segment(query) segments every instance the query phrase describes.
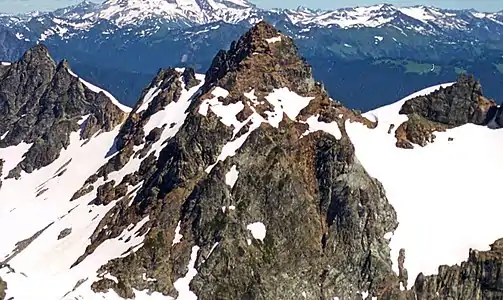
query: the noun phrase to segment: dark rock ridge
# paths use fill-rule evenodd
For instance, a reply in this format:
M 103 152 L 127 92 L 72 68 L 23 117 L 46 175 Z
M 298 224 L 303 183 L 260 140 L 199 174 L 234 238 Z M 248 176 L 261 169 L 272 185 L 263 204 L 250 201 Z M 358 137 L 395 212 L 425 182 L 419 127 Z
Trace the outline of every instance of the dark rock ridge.
M 479 251 L 470 249 L 468 260 L 459 265 L 451 266 L 444 265 L 439 267 L 438 271 L 438 275 L 426 276 L 421 273 L 417 276 L 413 288 L 408 291 L 387 291 L 380 299 L 401 300 L 492 300 L 503 299 L 503 280 L 501 271 L 503 268 L 503 240 L 499 239 L 492 244 L 489 251 Z
M 48 165 L 58 157 L 61 149 L 68 147 L 70 140 L 70 133 L 78 131 L 81 127 L 79 123 L 85 115 L 89 117 L 82 127 L 81 139 L 87 139 L 100 130 L 109 131 L 124 121 L 126 114 L 115 105 L 111 101 L 103 92 L 97 93 L 89 89 L 75 76 L 71 72 L 66 61 L 61 61 L 57 66 L 50 56 L 46 47 L 42 45 L 37 45 L 27 51 L 20 60 L 0 69 L 0 131 L 0 135 L 5 135 L 4 139 L 0 140 L 0 148 L 17 145 L 22 142 L 32 144 L 21 163 L 14 170 L 6 170 L 8 177 L 18 177 L 22 170 L 28 173 Z
M 381 184 L 369 176 L 355 157 L 354 148 L 344 128 L 345 120 L 362 122 L 371 127 L 376 125 L 330 99 L 321 85 L 313 79 L 311 69 L 299 55 L 293 41 L 265 22 L 260 22 L 229 48 L 217 55 L 206 75 L 206 81 L 192 98 L 187 117 L 178 132 L 166 141 L 158 159 L 153 153 L 144 159 L 139 171 L 124 177 L 123 182 L 144 182 L 130 206 L 127 197 L 110 210 L 91 237 L 91 243 L 74 265 L 78 264 L 106 240 L 117 237 L 129 226 L 149 217 L 149 221 L 139 230 L 138 235 L 146 234 L 143 246 L 123 258 L 114 259 L 100 269 L 99 274 L 108 273 L 116 277 L 120 283 L 104 278 L 92 284 L 93 290 L 105 292 L 112 288 L 123 298 L 133 297 L 133 289 L 155 291 L 175 296 L 174 282 L 185 275 L 191 252 L 200 247 L 195 267 L 199 273 L 191 283 L 191 290 L 202 299 L 331 299 L 336 296 L 342 299 L 357 299 L 365 292 L 378 297 L 386 287 L 399 285 L 392 271 L 388 242 L 383 236 L 397 227 L 395 211 L 388 202 Z M 180 101 L 180 76 L 187 87 L 194 86 L 190 70 L 183 73 L 167 70 L 160 73 L 151 86 L 161 83 L 165 87 L 144 112 L 138 112 L 139 103 L 122 128 L 118 142 L 118 149 L 131 149 L 125 157 L 137 155 L 131 145 L 148 144 L 159 133 L 144 133 L 143 126 L 150 110 L 156 111 L 170 101 Z M 312 99 L 294 120 L 285 115 L 277 128 L 266 121 L 274 106 L 265 97 L 281 87 Z M 235 117 L 245 124 L 235 135 L 233 126 L 226 126 L 210 108 L 205 116 L 199 111 L 217 87 L 229 91 L 229 96 L 217 98 L 225 105 L 243 103 L 243 109 Z M 341 129 L 340 137 L 321 131 L 307 134 L 309 117 Z M 224 146 L 245 135 L 246 140 L 233 156 L 218 160 Z M 247 225 L 261 221 L 266 227 L 265 240 L 254 239 Z M 100 188 L 98 201 L 107 201 L 107 193 L 117 193 L 114 181 Z M 226 185 L 226 175 L 233 166 L 239 173 L 235 186 Z M 174 245 L 175 233 L 178 222 L 183 239 Z M 256 127 L 251 117 L 259 114 L 265 121 Z M 253 90 L 257 100 L 252 101 L 243 95 Z M 90 177 L 89 183 L 94 181 L 104 173 Z M 144 280 L 143 275 L 156 280 Z
M 118 153 L 99 169 L 98 172 L 89 178 L 81 189 L 75 193 L 71 200 L 74 200 L 93 191 L 95 187 L 93 184 L 100 178 L 108 179 L 108 174 L 121 170 L 132 158 L 137 156 L 143 159 L 151 149 L 153 143 L 158 141 L 163 131 L 167 129 L 167 124 L 161 128 L 155 128 L 145 134 L 144 127 L 153 115 L 164 109 L 172 102 L 177 102 L 181 94 L 183 88 L 189 89 L 201 83 L 195 77 L 194 69 L 186 69 L 181 73 L 172 68 L 167 69 L 161 69 L 148 87 L 142 93 L 140 99 L 122 126 L 116 140 L 116 146 Z M 98 188 L 98 197 L 91 203 L 100 205 L 105 204 L 120 197 L 126 196 L 127 188 L 127 184 L 134 185 L 139 183 L 141 178 L 147 173 L 146 166 L 152 163 L 155 157 L 152 157 L 145 160 L 143 166 L 136 172 L 125 177 L 119 185 L 115 186 L 115 182 L 107 182 Z M 139 111 L 145 101 L 149 101 L 147 109 Z M 140 151 L 135 152 L 133 147 L 144 145 Z M 183 87 L 179 80 L 180 76 L 183 80 L 185 87 Z M 152 91 L 158 91 L 158 93 L 152 93 Z
M 5 291 L 7 288 L 7 283 L 5 282 L 0 278 L 0 300 L 4 300 L 6 293 L 5 295 Z
M 413 144 L 424 146 L 434 141 L 435 138 L 434 131 L 444 131 L 447 129 L 471 123 L 484 126 L 488 125 L 502 127 L 503 125 L 503 116 L 502 109 L 494 101 L 483 96 L 482 88 L 479 82 L 472 76 L 462 74 L 452 86 L 440 89 L 428 95 L 416 97 L 405 102 L 399 113 L 408 115 L 409 119 L 398 127 L 395 133 L 397 140 L 397 146 L 404 148 L 413 148 Z

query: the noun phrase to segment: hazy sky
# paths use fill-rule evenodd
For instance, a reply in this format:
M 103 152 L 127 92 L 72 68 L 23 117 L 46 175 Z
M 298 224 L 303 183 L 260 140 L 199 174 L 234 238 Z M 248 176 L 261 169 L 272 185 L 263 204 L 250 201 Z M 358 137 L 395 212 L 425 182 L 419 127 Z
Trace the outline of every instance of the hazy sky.
M 478 10 L 487 12 L 503 10 L 503 0 L 386 0 L 297 0 L 252 0 L 250 1 L 262 7 L 268 8 L 273 7 L 292 7 L 303 6 L 315 8 L 322 8 L 327 9 L 341 7 L 347 7 L 359 5 L 369 5 L 384 2 L 399 5 L 414 5 L 421 4 L 430 5 L 448 8 L 474 8 Z M 47 10 L 65 6 L 81 2 L 81 0 L 0 0 L 0 12 L 21 12 L 37 10 Z

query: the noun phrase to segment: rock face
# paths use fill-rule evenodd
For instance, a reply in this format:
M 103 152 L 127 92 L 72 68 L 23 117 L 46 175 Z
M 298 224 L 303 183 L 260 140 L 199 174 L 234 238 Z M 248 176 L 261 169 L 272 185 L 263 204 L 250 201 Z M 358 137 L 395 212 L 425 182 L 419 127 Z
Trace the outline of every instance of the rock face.
M 0 300 L 4 300 L 5 296 L 5 290 L 7 289 L 7 285 L 0 277 Z
M 92 286 L 97 293 L 114 289 L 121 297 L 132 297 L 133 291 L 147 289 L 174 296 L 181 292 L 175 282 L 186 274 L 189 261 L 194 256 L 193 267 L 198 271 L 189 288 L 201 299 L 329 299 L 337 296 L 343 299 L 355 299 L 366 292 L 377 296 L 392 277 L 388 242 L 383 236 L 397 226 L 395 212 L 387 201 L 381 184 L 369 176 L 355 158 L 354 149 L 344 129 L 344 123 L 347 119 L 364 121 L 361 117 L 331 100 L 321 86 L 314 81 L 310 68 L 298 55 L 292 40 L 262 21 L 231 46 L 230 50 L 219 52 L 207 73 L 205 82 L 193 96 L 185 121 L 176 134 L 165 142 L 164 148 L 143 173 L 144 183 L 130 206 L 118 205 L 112 209 L 98 226 L 85 253 L 73 266 L 77 266 L 103 242 L 120 234 L 124 229 L 145 219 L 149 220 L 139 232 L 147 232 L 143 246 L 126 257 L 112 260 L 98 272 L 115 276 L 118 282 L 103 277 Z M 143 102 L 138 104 L 122 129 L 118 147 L 132 149 L 135 141 L 143 140 L 142 126 L 152 115 L 159 103 L 181 102 L 182 89 L 193 88 L 186 71 L 182 74 L 170 70 L 160 73 L 164 87 L 150 103 L 146 110 L 140 110 L 150 89 L 145 90 Z M 100 188 L 99 199 L 106 198 L 102 192 L 113 187 L 114 182 Z M 255 225 L 263 229 L 262 233 L 254 232 Z M 186 83 L 185 87 L 179 85 L 180 79 Z M 152 280 L 142 280 L 143 274 Z M 319 126 L 330 128 L 322 131 Z
M 470 249 L 468 260 L 459 265 L 451 266 L 440 266 L 438 275 L 428 276 L 424 276 L 422 273 L 417 276 L 413 288 L 408 291 L 394 291 L 385 293 L 381 299 L 400 300 L 448 300 L 452 299 L 461 300 L 494 300 L 503 298 L 503 289 L 501 273 L 503 266 L 503 240 L 494 241 L 489 251 L 479 251 Z
M 440 131 L 470 123 L 481 125 L 488 125 L 493 119 L 500 126 L 502 126 L 501 115 L 501 110 L 493 100 L 488 99 L 483 96 L 481 85 L 474 77 L 462 74 L 453 85 L 439 90 L 428 95 L 414 98 L 405 102 L 400 111 L 400 114 L 408 115 L 409 120 L 403 123 L 396 131 L 397 147 L 406 148 L 413 148 L 413 144 L 417 144 L 423 146 L 434 141 L 435 138 L 434 131 Z
M 56 65 L 50 56 L 46 47 L 41 45 L 37 45 L 27 51 L 20 60 L 8 66 L 4 66 L 0 71 L 0 121 L 1 125 L 0 134 L 4 138 L 0 140 L 0 148 L 17 145 L 22 142 L 32 145 L 22 161 L 14 170 L 5 170 L 9 177 L 18 177 L 21 171 L 30 173 L 37 169 L 48 165 L 58 157 L 61 150 L 70 144 L 70 133 L 75 132 L 81 128 L 80 122 L 83 117 L 89 115 L 82 134 L 82 139 L 86 139 L 100 130 L 109 131 L 122 122 L 127 115 L 118 107 L 102 92 L 98 93 L 90 89 L 77 78 L 69 69 L 67 63 L 63 61 Z

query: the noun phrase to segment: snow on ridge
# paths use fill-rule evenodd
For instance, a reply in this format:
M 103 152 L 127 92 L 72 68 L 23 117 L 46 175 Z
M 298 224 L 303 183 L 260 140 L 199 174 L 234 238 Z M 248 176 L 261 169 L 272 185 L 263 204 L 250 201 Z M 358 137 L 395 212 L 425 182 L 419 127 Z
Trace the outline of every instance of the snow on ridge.
M 264 111 L 268 119 L 264 119 L 256 110 L 254 106 L 259 104 L 253 90 L 243 94 L 249 100 L 248 104 L 253 113 L 245 121 L 241 122 L 235 116 L 245 108 L 244 102 L 239 102 L 227 105 L 223 105 L 219 100 L 219 97 L 227 97 L 230 93 L 221 87 L 215 87 L 212 92 L 213 98 L 204 100 L 200 105 L 199 112 L 202 115 L 207 116 L 209 108 L 219 117 L 221 122 L 227 126 L 233 126 L 234 137 L 224 145 L 219 156 L 214 164 L 207 167 L 205 172 L 210 173 L 214 166 L 220 161 L 224 161 L 227 157 L 234 156 L 244 143 L 250 134 L 259 127 L 263 123 L 268 123 L 272 126 L 278 128 L 280 123 L 283 119 L 284 113 L 290 119 L 295 121 L 301 110 L 308 106 L 313 97 L 303 97 L 285 87 L 285 88 L 274 89 L 265 99 L 273 107 L 273 111 Z M 247 132 L 236 138 L 235 137 L 245 125 L 251 123 Z
M 25 154 L 31 147 L 34 143 L 28 143 L 22 142 L 17 145 L 4 148 L 0 148 L 0 159 L 4 159 L 3 168 L 3 176 L 7 176 L 8 172 L 16 167 L 23 159 Z M 8 132 L 3 134 L 1 140 L 7 136 Z
M 277 36 L 272 38 L 266 39 L 267 42 L 271 44 L 274 43 L 281 42 L 282 38 L 282 36 L 280 35 Z
M 284 88 L 276 89 L 271 93 L 265 97 L 270 104 L 274 106 L 274 112 L 265 112 L 268 116 L 268 120 L 271 125 L 277 128 L 282 120 L 283 118 L 283 113 L 285 113 L 290 119 L 295 121 L 297 117 L 301 110 L 308 106 L 310 102 L 315 97 L 303 97 L 285 87 Z
M 322 122 L 318 121 L 319 117 L 318 115 L 314 116 L 310 116 L 305 123 L 309 125 L 309 127 L 306 131 L 302 136 L 305 136 L 311 133 L 313 133 L 319 131 L 323 131 L 330 134 L 336 138 L 336 139 L 340 139 L 342 138 L 342 134 L 340 130 L 339 125 L 334 121 L 330 123 Z
M 0 62 L 0 65 L 5 66 L 9 66 L 12 64 L 9 62 Z
M 136 111 L 136 113 L 139 113 L 147 109 L 149 105 L 155 97 L 161 93 L 162 91 L 163 90 L 159 89 L 160 85 L 160 83 L 155 86 L 156 87 L 151 88 L 143 98 L 141 101 L 141 105 L 140 106 Z
M 67 69 L 70 75 L 71 75 L 79 79 L 80 82 L 92 91 L 96 93 L 98 93 L 102 92 L 110 99 L 112 103 L 124 112 L 128 113 L 132 111 L 132 108 L 129 107 L 120 103 L 112 94 L 107 91 L 92 84 L 86 81 L 69 69 Z
M 191 88 L 187 91 L 186 89 L 182 89 L 182 92 L 178 101 L 169 103 L 164 109 L 157 112 L 149 118 L 149 120 L 144 127 L 145 134 L 147 134 L 156 127 L 169 126 L 163 130 L 159 141 L 154 144 L 157 147 L 151 147 L 155 150 L 155 155 L 158 156 L 162 148 L 160 145 L 167 139 L 172 137 L 177 133 L 184 123 L 188 114 L 187 110 L 191 103 L 192 97 L 194 96 L 204 83 L 204 75 L 200 74 L 196 74 L 196 79 L 200 81 L 198 85 Z M 180 77 L 179 80 L 184 84 Z
M 503 144 L 503 129 L 491 129 L 487 127 L 468 124 L 441 132 L 435 132 L 436 137 L 435 142 L 424 147 L 416 146 L 412 149 L 397 148 L 394 132 L 387 134 L 391 123 L 397 127 L 408 118 L 398 113 L 405 100 L 428 94 L 451 83 L 427 88 L 390 105 L 368 112 L 366 116 L 375 115 L 379 121 L 377 128 L 370 129 L 359 123 L 346 122 L 346 130 L 355 147 L 356 156 L 370 176 L 378 179 L 383 185 L 389 202 L 396 209 L 399 225 L 393 234 L 386 234 L 385 238 L 391 238 L 390 245 L 394 271 L 398 272 L 397 259 L 400 248 L 405 248 L 405 264 L 410 278 L 415 278 L 420 271 L 427 275 L 435 274 L 440 265 L 456 265 L 467 259 L 469 249 L 488 250 L 490 244 L 503 236 L 503 229 L 498 222 L 498 213 L 503 208 L 503 204 L 494 197 L 492 189 L 479 187 L 499 186 L 500 182 L 495 170 L 503 167 L 503 158 L 500 154 Z M 473 206 L 473 199 L 477 199 L 477 205 Z M 466 222 L 467 218 L 474 222 Z

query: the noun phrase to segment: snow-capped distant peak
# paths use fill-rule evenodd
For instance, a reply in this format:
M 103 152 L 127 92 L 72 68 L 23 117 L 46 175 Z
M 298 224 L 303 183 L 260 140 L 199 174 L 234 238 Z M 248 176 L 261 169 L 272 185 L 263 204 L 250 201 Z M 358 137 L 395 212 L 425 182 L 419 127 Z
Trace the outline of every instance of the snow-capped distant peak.
M 138 24 L 151 19 L 157 19 L 162 22 L 171 22 L 180 20 L 190 24 L 203 24 L 215 21 L 223 21 L 232 23 L 244 19 L 250 14 L 247 12 L 255 6 L 245 0 L 108 0 L 102 4 L 96 12 L 92 15 L 86 16 L 89 18 L 104 19 L 109 20 L 119 26 L 134 24 Z
M 15 32 L 18 38 L 27 41 L 42 41 L 54 38 L 67 39 L 88 31 L 97 26 L 106 28 L 101 31 L 103 35 L 109 35 L 123 29 L 135 32 L 142 37 L 153 34 L 165 26 L 179 28 L 194 27 L 219 22 L 235 24 L 243 21 L 253 25 L 259 20 L 272 16 L 278 16 L 304 29 L 313 27 L 366 28 L 378 28 L 388 26 L 394 27 L 402 31 L 406 30 L 426 34 L 438 35 L 445 31 L 455 30 L 462 31 L 480 27 L 481 22 L 487 23 L 490 28 L 492 24 L 503 27 L 503 13 L 483 13 L 472 10 L 449 10 L 426 6 L 399 7 L 388 4 L 342 8 L 333 10 L 313 9 L 301 6 L 296 9 L 279 9 L 267 10 L 259 8 L 247 0 L 108 0 L 101 4 L 85 1 L 79 4 L 51 12 L 43 13 L 38 12 L 21 15 L 0 15 L 1 21 Z M 141 30 L 133 30 L 141 26 Z
M 327 11 L 316 11 L 300 7 L 296 10 L 288 10 L 286 13 L 292 23 L 302 25 L 327 26 L 337 26 L 342 28 L 363 27 L 379 27 L 396 22 L 402 25 L 409 24 L 405 26 L 409 29 L 414 29 L 425 32 L 424 26 L 428 27 L 434 25 L 440 28 L 449 29 L 464 29 L 470 20 L 466 20 L 467 12 L 464 10 L 449 10 L 426 6 L 419 6 L 399 7 L 388 4 L 378 4 L 380 5 L 350 7 Z M 499 22 L 493 14 L 487 14 L 474 11 L 470 13 L 477 18 L 486 19 L 492 22 Z

